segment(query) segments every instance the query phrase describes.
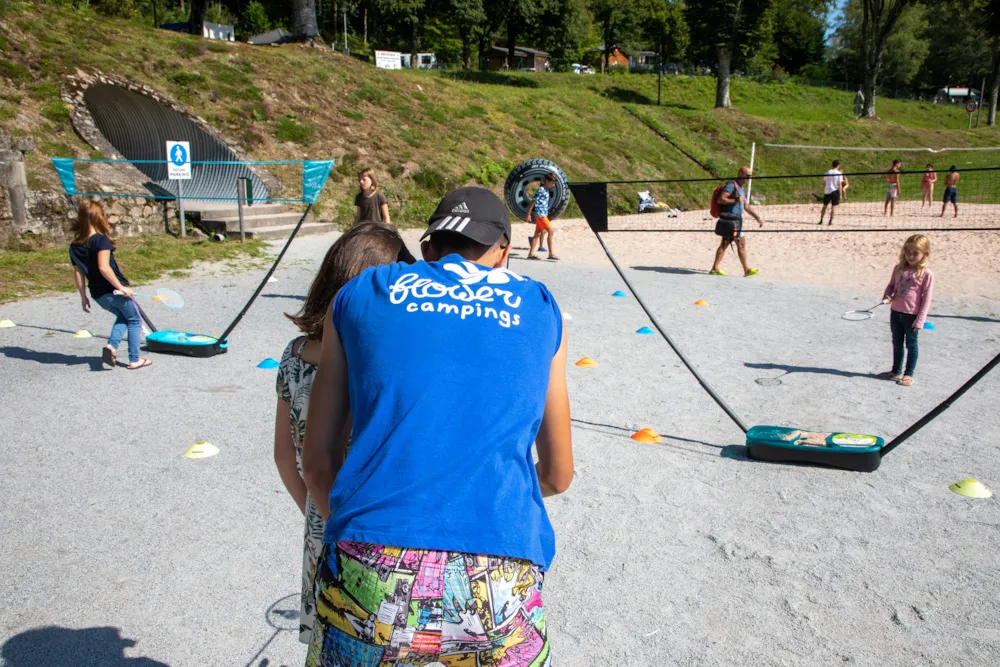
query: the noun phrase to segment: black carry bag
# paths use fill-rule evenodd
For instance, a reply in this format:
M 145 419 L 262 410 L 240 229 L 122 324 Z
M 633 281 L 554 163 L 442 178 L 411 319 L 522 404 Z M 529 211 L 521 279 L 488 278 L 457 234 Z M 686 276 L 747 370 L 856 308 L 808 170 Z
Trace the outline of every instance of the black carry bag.
M 721 237 L 732 240 L 738 237 L 742 229 L 742 217 L 731 213 L 723 212 L 720 216 L 716 223 L 715 230 L 715 234 Z

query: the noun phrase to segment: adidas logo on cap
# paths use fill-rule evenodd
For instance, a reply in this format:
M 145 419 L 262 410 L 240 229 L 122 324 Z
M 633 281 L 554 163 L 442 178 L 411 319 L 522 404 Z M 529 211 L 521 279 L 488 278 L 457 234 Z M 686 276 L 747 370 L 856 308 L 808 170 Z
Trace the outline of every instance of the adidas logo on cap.
M 468 213 L 469 209 L 465 202 L 462 202 L 451 210 L 452 213 Z

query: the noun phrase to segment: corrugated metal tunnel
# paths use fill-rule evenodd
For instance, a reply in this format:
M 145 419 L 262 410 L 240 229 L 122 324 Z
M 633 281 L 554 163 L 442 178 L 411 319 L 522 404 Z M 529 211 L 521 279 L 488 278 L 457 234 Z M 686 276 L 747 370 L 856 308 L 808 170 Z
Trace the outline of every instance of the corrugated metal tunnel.
M 87 87 L 84 93 L 84 102 L 98 130 L 126 160 L 157 160 L 159 164 L 134 164 L 149 180 L 144 186 L 158 195 L 178 194 L 177 181 L 170 181 L 167 177 L 165 142 L 171 140 L 190 142 L 192 161 L 239 162 L 240 158 L 224 142 L 208 133 L 189 118 L 148 96 L 137 93 L 120 86 L 99 83 Z M 254 198 L 259 200 L 268 197 L 268 190 L 260 179 L 249 167 L 239 164 L 192 164 L 192 179 L 183 182 L 184 199 L 236 198 L 237 178 L 244 177 L 251 178 Z

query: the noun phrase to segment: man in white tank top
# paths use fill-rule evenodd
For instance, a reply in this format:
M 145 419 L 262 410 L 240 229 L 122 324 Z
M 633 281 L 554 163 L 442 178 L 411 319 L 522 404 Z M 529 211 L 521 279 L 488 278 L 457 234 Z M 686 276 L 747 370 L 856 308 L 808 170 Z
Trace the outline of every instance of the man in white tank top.
M 832 168 L 826 171 L 823 176 L 824 188 L 823 206 L 819 225 L 823 225 L 823 218 L 826 212 L 828 204 L 830 207 L 830 215 L 828 221 L 828 225 L 832 225 L 835 209 L 840 203 L 843 191 L 849 186 L 847 179 L 839 169 L 840 165 L 839 159 L 832 162 Z

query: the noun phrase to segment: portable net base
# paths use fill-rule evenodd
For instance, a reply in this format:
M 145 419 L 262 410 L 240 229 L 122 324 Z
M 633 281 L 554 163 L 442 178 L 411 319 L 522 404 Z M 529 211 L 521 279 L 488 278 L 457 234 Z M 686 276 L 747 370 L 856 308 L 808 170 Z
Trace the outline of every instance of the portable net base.
M 764 425 L 748 427 L 705 380 L 676 345 L 645 304 L 604 242 L 601 232 L 630 231 L 609 229 L 608 202 L 608 184 L 603 182 L 570 183 L 569 187 L 588 224 L 614 267 L 654 326 L 706 392 L 745 434 L 747 455 L 752 459 L 783 463 L 803 463 L 860 472 L 872 472 L 878 469 L 884 457 L 943 412 L 956 400 L 1000 363 L 1000 353 L 949 397 L 887 444 L 882 437 L 862 434 L 814 432 L 803 429 Z

